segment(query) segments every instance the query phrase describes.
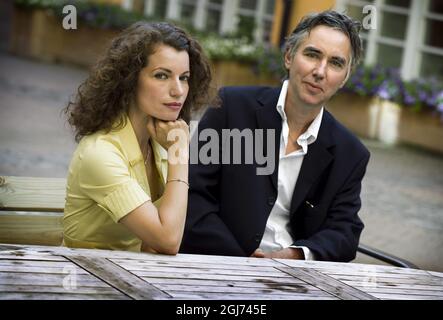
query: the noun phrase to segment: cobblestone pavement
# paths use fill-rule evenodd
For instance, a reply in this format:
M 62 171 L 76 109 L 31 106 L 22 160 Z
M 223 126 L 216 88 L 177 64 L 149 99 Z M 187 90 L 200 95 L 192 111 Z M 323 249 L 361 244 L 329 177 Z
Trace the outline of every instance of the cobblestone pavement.
M 392 148 L 376 142 L 363 140 L 372 153 L 371 159 L 363 185 L 361 216 L 366 226 L 361 239 L 364 243 L 408 260 L 425 269 L 443 271 L 443 156 L 429 153 L 425 151 L 403 146 Z M 71 131 L 66 124 L 61 111 L 76 88 L 87 75 L 87 71 L 70 67 L 46 64 L 18 58 L 0 52 L 0 174 L 5 175 L 65 177 L 70 158 L 75 146 Z M 379 263 L 362 255 L 358 255 L 356 262 L 371 263 Z

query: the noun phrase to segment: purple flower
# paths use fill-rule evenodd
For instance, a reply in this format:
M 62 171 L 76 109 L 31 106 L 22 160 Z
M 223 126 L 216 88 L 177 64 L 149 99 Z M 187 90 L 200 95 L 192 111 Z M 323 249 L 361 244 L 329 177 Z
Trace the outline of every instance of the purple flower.
M 410 105 L 414 104 L 416 101 L 416 99 L 410 95 L 406 93 L 404 97 L 404 100 L 405 104 Z
M 427 93 L 425 91 L 421 90 L 420 90 L 418 94 L 420 102 L 421 101 L 426 101 L 427 99 Z
M 390 95 L 388 89 L 382 86 L 378 89 L 377 94 L 378 96 L 383 99 L 390 99 Z
M 84 18 L 83 16 L 84 20 L 85 20 L 89 22 L 91 22 L 95 20 L 96 16 L 94 12 L 87 12 L 84 14 Z

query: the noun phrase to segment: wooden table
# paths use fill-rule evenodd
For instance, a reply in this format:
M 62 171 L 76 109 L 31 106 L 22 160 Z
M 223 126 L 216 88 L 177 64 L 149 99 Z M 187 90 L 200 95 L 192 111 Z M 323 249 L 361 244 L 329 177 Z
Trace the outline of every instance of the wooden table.
M 170 299 L 275 300 L 287 299 L 292 300 L 332 300 L 343 299 L 347 300 L 398 299 L 434 299 L 443 300 L 443 273 L 375 265 L 288 260 L 284 259 L 265 259 L 181 254 L 172 256 L 102 250 L 72 249 L 61 247 L 0 244 L 0 299 L 143 299 L 166 300 Z

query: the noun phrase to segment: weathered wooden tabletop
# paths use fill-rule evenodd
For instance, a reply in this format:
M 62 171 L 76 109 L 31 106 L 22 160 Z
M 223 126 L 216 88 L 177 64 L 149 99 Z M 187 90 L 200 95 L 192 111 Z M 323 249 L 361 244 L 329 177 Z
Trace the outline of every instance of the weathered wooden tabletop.
M 0 299 L 185 299 L 211 299 L 274 300 L 289 299 L 293 300 L 308 299 L 436 299 L 443 300 L 443 273 L 383 266 L 343 263 L 248 258 L 181 254 L 172 256 L 102 250 L 72 249 L 61 247 L 0 244 Z

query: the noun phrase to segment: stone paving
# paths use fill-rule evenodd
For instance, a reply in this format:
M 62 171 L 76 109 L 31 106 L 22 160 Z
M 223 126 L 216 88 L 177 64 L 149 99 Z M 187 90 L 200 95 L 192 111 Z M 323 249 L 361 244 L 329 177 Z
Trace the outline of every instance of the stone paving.
M 408 260 L 424 269 L 443 271 L 443 155 L 438 155 L 406 146 L 388 147 L 374 141 L 362 140 L 370 149 L 372 156 L 363 185 L 361 216 L 366 226 L 361 239 L 364 243 Z M 85 70 L 65 66 L 53 65 L 22 59 L 0 52 L 0 175 L 65 177 L 71 156 L 75 146 L 72 134 L 61 111 L 70 97 L 87 74 Z M 355 262 L 380 263 L 359 254 Z

